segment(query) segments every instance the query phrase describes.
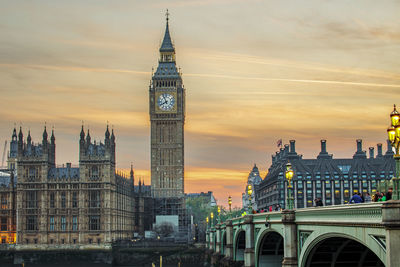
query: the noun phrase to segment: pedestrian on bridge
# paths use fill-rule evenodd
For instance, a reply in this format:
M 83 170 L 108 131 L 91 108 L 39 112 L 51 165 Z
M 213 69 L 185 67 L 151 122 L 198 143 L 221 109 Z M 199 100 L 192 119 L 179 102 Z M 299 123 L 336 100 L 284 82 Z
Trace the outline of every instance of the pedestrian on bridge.
M 354 203 L 354 204 L 358 203 L 362 203 L 362 198 L 356 193 L 355 192 L 349 202 L 350 203 Z

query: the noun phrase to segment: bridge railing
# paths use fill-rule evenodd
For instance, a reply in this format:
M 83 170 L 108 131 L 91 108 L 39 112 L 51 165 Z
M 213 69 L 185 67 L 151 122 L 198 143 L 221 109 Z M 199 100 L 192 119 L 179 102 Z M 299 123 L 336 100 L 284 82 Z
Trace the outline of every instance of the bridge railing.
M 382 203 L 364 203 L 362 204 L 341 205 L 335 206 L 328 206 L 320 208 L 314 208 L 300 209 L 295 211 L 296 224 L 302 224 L 347 225 L 353 225 L 357 226 L 364 225 L 382 227 L 381 223 L 382 221 Z

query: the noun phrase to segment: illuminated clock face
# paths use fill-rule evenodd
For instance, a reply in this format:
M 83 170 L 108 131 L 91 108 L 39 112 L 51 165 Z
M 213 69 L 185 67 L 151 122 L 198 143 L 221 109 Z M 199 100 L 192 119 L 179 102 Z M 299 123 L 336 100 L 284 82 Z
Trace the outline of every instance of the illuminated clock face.
M 172 109 L 173 108 L 175 103 L 175 99 L 173 95 L 166 93 L 159 95 L 157 102 L 158 105 L 160 109 L 164 111 L 168 111 Z

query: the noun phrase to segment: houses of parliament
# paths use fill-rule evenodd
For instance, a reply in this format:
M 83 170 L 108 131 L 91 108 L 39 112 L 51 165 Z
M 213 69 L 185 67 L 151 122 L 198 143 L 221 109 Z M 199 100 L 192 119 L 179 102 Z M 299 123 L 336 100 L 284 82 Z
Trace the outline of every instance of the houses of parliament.
M 42 141 L 38 143 L 33 143 L 30 131 L 25 141 L 21 127 L 18 134 L 14 127 L 10 144 L 7 170 L 2 172 L 0 178 L 1 224 L 0 233 L 1 243 L 15 243 L 22 247 L 42 246 L 55 245 L 68 247 L 95 246 L 106 246 L 116 240 L 132 238 L 134 232 L 143 233 L 152 222 L 151 211 L 146 208 L 151 206 L 152 199 L 149 186 L 134 183 L 134 172 L 131 165 L 130 175 L 125 175 L 116 171 L 116 158 L 115 151 L 116 145 L 114 131 L 110 132 L 108 126 L 105 132 L 104 142 L 93 142 L 88 129 L 86 134 L 82 125 L 79 140 L 79 167 L 74 167 L 69 163 L 62 166 L 56 166 L 55 156 L 56 148 L 54 130 L 49 137 L 45 126 L 42 136 Z
M 8 244 L 15 244 L 20 248 L 58 248 L 109 247 L 114 241 L 132 238 L 135 232 L 143 235 L 145 230 L 150 230 L 157 215 L 177 218 L 179 230 L 186 229 L 187 223 L 184 192 L 184 143 L 185 91 L 181 75 L 176 66 L 175 51 L 169 31 L 168 16 L 167 12 L 166 28 L 163 41 L 159 51 L 160 55 L 158 68 L 152 76 L 149 91 L 149 108 L 151 127 L 151 186 L 146 186 L 140 182 L 135 186 L 133 169 L 131 165 L 130 175 L 125 175 L 116 171 L 116 144 L 114 131 L 106 128 L 103 142 L 92 141 L 89 130 L 85 131 L 83 125 L 79 137 L 79 166 L 73 166 L 69 163 L 61 166 L 56 165 L 56 146 L 54 130 L 49 135 L 45 126 L 40 143 L 34 143 L 29 130 L 25 140 L 22 128 L 13 130 L 9 149 L 7 170 L 0 170 L 0 242 Z

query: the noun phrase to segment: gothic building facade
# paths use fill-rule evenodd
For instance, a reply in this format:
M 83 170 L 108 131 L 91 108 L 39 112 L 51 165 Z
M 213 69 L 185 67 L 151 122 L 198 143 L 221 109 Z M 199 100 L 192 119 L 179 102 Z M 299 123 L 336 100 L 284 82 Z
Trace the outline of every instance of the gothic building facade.
M 7 219 L 7 226 L 1 229 L 8 231 L 6 235 L 0 232 L 0 237 L 7 236 L 6 243 L 16 243 L 21 246 L 41 245 L 76 246 L 88 245 L 97 246 L 109 246 L 113 241 L 132 238 L 135 231 L 143 235 L 147 224 L 146 219 L 152 220 L 151 211 L 144 206 L 145 199 L 151 198 L 150 188 L 139 183 L 139 187 L 134 185 L 134 173 L 132 168 L 129 176 L 116 171 L 115 139 L 114 130 L 110 132 L 107 125 L 104 142 L 92 141 L 88 129 L 86 135 L 82 126 L 79 143 L 79 166 L 74 167 L 70 163 L 60 166 L 56 166 L 55 154 L 56 150 L 55 138 L 53 130 L 49 141 L 47 130 L 45 126 L 41 143 L 37 144 L 33 142 L 29 131 L 25 142 L 21 128 L 17 137 L 15 128 L 13 132 L 8 161 L 8 170 L 5 170 L 2 180 L 4 185 L 0 187 L 0 196 L 7 205 L 1 206 L 2 211 L 0 221 Z M 7 216 L 3 216 L 5 210 L 7 210 Z
M 179 215 L 179 225 L 184 225 L 185 216 L 184 187 L 184 133 L 185 111 L 185 89 L 183 85 L 182 77 L 176 65 L 175 50 L 169 31 L 168 12 L 167 15 L 166 28 L 162 44 L 159 50 L 160 54 L 158 67 L 152 77 L 149 89 L 149 107 L 151 127 L 151 178 L 152 194 L 155 199 L 155 215 Z

